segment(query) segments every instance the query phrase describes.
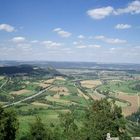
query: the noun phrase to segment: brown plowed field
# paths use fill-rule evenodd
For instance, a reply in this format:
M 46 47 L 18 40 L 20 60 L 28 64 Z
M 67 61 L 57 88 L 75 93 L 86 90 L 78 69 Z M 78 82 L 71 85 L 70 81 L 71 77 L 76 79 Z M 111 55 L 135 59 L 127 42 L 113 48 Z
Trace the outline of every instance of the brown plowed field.
M 128 95 L 125 93 L 121 93 L 123 92 L 119 93 L 116 97 L 116 98 L 124 100 L 130 103 L 132 105 L 122 108 L 123 115 L 124 114 L 126 116 L 130 115 L 138 110 L 138 98 L 140 102 L 140 95 L 139 97 L 136 95 Z

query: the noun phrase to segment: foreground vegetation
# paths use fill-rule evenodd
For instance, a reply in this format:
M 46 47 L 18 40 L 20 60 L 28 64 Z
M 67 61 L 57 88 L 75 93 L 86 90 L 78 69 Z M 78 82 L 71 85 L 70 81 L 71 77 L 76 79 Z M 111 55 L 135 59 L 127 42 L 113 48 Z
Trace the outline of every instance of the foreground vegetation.
M 49 125 L 45 124 L 47 123 L 42 122 L 41 118 L 37 116 L 36 117 L 35 121 L 29 124 L 29 129 L 28 133 L 20 138 L 16 138 L 22 140 L 78 140 L 76 139 L 85 140 L 103 140 L 106 138 L 106 134 L 110 132 L 113 137 L 118 137 L 122 140 L 129 140 L 130 138 L 126 130 L 126 124 L 127 122 L 125 118 L 123 117 L 122 112 L 120 107 L 116 106 L 114 102 L 109 102 L 105 99 L 102 100 L 98 101 L 96 101 L 89 106 L 89 108 L 82 112 L 81 115 L 77 115 L 77 113 L 75 110 L 71 110 L 67 113 L 59 114 L 59 123 L 57 124 L 52 123 Z M 19 124 L 16 116 L 14 111 L 11 109 L 4 109 L 0 107 L 0 125 L 0 139 L 3 140 L 16 140 L 15 136 L 19 133 L 18 127 L 19 129 Z

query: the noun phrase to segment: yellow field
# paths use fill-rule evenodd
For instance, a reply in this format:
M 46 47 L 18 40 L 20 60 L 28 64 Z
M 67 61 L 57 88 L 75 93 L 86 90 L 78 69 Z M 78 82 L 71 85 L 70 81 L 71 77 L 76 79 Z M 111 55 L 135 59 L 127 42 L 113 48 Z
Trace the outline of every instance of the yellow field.
M 97 94 L 92 94 L 94 93 L 90 94 L 93 99 L 96 100 L 101 100 L 103 97 Z
M 60 86 L 56 86 L 54 88 L 53 86 L 50 90 L 50 91 L 54 91 L 54 92 L 58 93 L 62 92 L 60 93 L 68 93 L 70 91 L 65 87 Z
M 49 96 L 46 96 L 46 99 L 49 101 L 61 103 L 66 104 L 70 104 L 71 102 L 71 101 L 60 99 Z
M 62 92 L 64 93 L 60 92 L 58 94 L 57 92 L 54 96 L 53 94 L 53 97 L 59 99 L 61 95 L 66 96 L 70 95 L 69 94 L 68 92 Z
M 40 85 L 39 86 L 43 88 L 47 88 L 49 86 L 53 83 L 55 79 L 47 79 L 49 80 L 44 80 L 40 81 L 40 83 L 36 83 Z
M 27 85 L 31 83 L 28 81 L 25 82 L 26 86 Z
M 40 83 L 39 86 L 43 88 L 48 88 L 46 87 L 50 86 L 50 84 Z
M 59 99 L 60 97 L 60 95 L 58 94 L 56 94 L 52 97 Z
M 30 93 L 32 92 L 30 90 L 22 89 L 23 90 L 15 91 L 10 92 L 11 95 L 20 95 Z
M 4 76 L 0 76 L 0 80 L 4 79 Z
M 106 97 L 105 95 L 99 93 L 95 90 L 96 91 L 92 91 L 92 92 L 88 94 L 92 97 L 92 99 L 96 100 L 100 100 Z
M 61 76 L 58 76 L 54 78 L 57 80 L 65 81 L 66 79 Z
M 0 105 L 3 105 L 7 103 L 8 102 L 1 102 L 0 100 Z
M 44 103 L 35 102 L 30 103 L 33 105 L 46 107 L 52 106 Z
M 95 88 L 97 86 L 102 84 L 100 80 L 85 80 L 80 82 L 82 87 L 91 88 Z
M 88 96 L 84 94 L 81 90 L 77 88 L 79 94 L 77 95 L 83 97 L 88 100 L 90 98 Z
M 52 84 L 53 83 L 55 79 L 53 77 L 52 79 L 44 80 L 43 79 L 43 83 L 48 84 Z
M 119 92 L 117 96 L 116 94 L 116 98 L 118 98 L 126 101 L 130 103 L 132 105 L 125 107 L 124 108 L 123 106 L 122 111 L 125 116 L 131 115 L 131 114 L 136 112 L 137 111 L 139 107 L 138 102 L 138 98 L 140 102 L 140 96 L 134 95 L 127 95 L 127 93 L 121 92 Z

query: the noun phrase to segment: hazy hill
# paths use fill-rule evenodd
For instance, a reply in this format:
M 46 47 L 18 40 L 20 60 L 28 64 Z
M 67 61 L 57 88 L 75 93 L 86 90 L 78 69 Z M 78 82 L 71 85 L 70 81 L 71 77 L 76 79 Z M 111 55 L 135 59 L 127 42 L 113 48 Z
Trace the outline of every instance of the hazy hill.
M 17 74 L 28 75 L 44 75 L 46 74 L 54 76 L 57 75 L 61 75 L 60 73 L 53 68 L 52 67 L 42 68 L 36 66 L 28 65 L 19 65 L 17 66 L 1 66 L 0 69 L 0 75 L 5 75 L 3 74 L 8 75 L 13 75 Z

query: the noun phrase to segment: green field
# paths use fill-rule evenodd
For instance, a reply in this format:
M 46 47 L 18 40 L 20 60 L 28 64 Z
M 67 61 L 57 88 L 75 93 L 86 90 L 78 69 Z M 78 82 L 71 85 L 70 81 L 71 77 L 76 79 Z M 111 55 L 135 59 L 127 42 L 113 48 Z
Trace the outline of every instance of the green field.
M 17 139 L 27 134 L 29 130 L 29 126 L 31 122 L 34 122 L 35 116 L 39 116 L 45 124 L 59 123 L 58 118 L 59 114 L 67 112 L 73 109 L 79 111 L 79 117 L 81 112 L 87 108 L 90 103 L 94 101 L 90 96 L 95 93 L 101 94 L 104 92 L 109 91 L 109 95 L 104 96 L 108 98 L 108 102 L 113 100 L 112 95 L 118 92 L 124 92 L 131 95 L 133 94 L 140 93 L 139 88 L 140 80 L 130 79 L 122 72 L 112 72 L 108 71 L 104 73 L 100 73 L 100 71 L 95 71 L 85 70 L 85 72 L 90 72 L 85 74 L 79 69 L 72 72 L 72 68 L 70 71 L 71 75 L 70 77 L 65 77 L 65 80 L 59 80 L 54 77 L 49 77 L 45 76 L 41 78 L 37 76 L 35 77 L 26 77 L 24 80 L 23 77 L 12 77 L 5 85 L 0 91 L 1 92 L 0 99 L 0 103 L 3 104 L 8 102 L 10 103 L 18 101 L 32 96 L 36 94 L 44 88 L 39 86 L 41 82 L 52 78 L 56 80 L 50 85 L 57 88 L 62 87 L 67 89 L 67 91 L 56 91 L 48 90 L 39 95 L 28 100 L 24 102 L 18 104 L 14 107 L 17 112 L 19 121 L 19 130 L 20 132 Z M 80 86 L 80 82 L 75 79 L 86 80 L 93 80 L 98 79 L 102 81 L 102 85 L 100 85 L 93 89 L 88 89 Z M 31 92 L 23 94 L 14 96 L 8 93 L 21 90 L 23 89 L 28 90 Z M 123 108 L 129 106 L 128 102 L 123 101 L 116 99 L 115 104 Z M 89 99 L 85 99 L 84 96 L 80 95 L 77 89 L 80 89 L 85 95 L 89 97 Z M 0 86 L 4 83 L 8 77 L 4 77 L 6 79 L 0 78 Z M 71 76 L 74 72 L 74 78 L 71 78 Z M 56 98 L 55 95 L 60 95 Z M 113 78 L 117 76 L 116 80 Z M 102 92 L 98 93 L 98 90 Z M 78 123 L 81 125 L 79 121 Z
M 105 85 L 100 86 L 98 89 L 102 91 L 110 90 L 108 91 L 113 92 L 120 92 L 118 91 L 123 92 L 130 94 L 134 94 L 138 92 L 140 92 L 139 90 L 136 90 L 132 88 L 136 85 L 134 84 L 140 84 L 140 81 L 138 80 L 130 80 L 128 81 L 118 81 L 120 82 L 116 81 L 118 82 L 114 81 L 110 81 Z

